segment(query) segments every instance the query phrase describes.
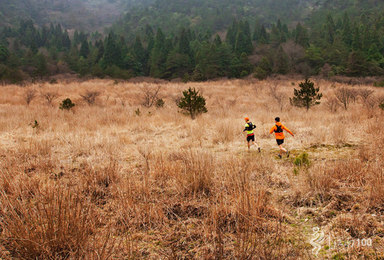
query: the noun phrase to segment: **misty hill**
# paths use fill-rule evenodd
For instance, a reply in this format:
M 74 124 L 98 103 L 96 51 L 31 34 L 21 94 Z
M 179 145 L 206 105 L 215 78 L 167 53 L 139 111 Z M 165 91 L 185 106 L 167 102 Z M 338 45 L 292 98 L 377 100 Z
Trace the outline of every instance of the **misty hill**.
M 152 4 L 142 8 L 136 8 L 127 12 L 113 27 L 114 30 L 122 33 L 142 30 L 148 24 L 155 28 L 159 27 L 166 31 L 170 31 L 184 27 L 189 27 L 201 30 L 207 30 L 212 32 L 216 32 L 225 29 L 232 23 L 233 19 L 247 19 L 252 25 L 257 21 L 271 24 L 280 19 L 287 23 L 300 21 L 305 19 L 315 10 L 321 8 L 321 1 L 317 0 L 216 0 L 157 0 Z
M 59 23 L 67 29 L 74 29 L 91 31 L 103 28 L 112 24 L 119 17 L 123 10 L 127 10 L 134 6 L 142 6 L 152 1 L 150 0 L 69 0 L 13 0 L 11 1 L 0 1 L 0 26 L 9 25 L 14 25 L 18 23 L 20 19 L 24 20 L 29 19 L 33 20 L 37 25 L 45 25 L 49 23 Z
M 290 27 L 292 27 L 298 22 L 306 22 L 312 24 L 316 23 L 328 13 L 341 17 L 344 12 L 348 12 L 352 16 L 359 16 L 364 13 L 369 13 L 377 10 L 383 7 L 384 3 L 378 0 L 370 0 L 366 1 L 358 0 L 156 0 L 151 4 L 128 10 L 125 14 L 113 27 L 114 31 L 126 35 L 133 32 L 143 31 L 146 25 L 148 24 L 155 28 L 159 27 L 166 31 L 176 31 L 183 27 L 193 28 L 199 30 L 207 30 L 212 33 L 218 32 L 224 30 L 229 27 L 234 19 L 246 19 L 250 24 L 261 23 L 269 27 L 279 19 Z

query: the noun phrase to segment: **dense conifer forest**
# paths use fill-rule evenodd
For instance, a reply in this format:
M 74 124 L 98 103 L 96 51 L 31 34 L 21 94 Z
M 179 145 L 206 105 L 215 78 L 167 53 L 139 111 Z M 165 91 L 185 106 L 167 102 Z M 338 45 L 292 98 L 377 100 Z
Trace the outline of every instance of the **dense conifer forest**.
M 102 30 L 91 30 L 92 26 L 77 27 L 69 23 L 71 10 L 76 7 L 90 7 L 90 1 L 47 1 L 36 5 L 31 0 L 25 1 L 35 8 L 28 9 L 28 5 L 18 5 L 18 1 L 10 3 L 1 3 L 0 27 L 0 79 L 5 82 L 17 82 L 27 79 L 45 79 L 51 76 L 63 73 L 75 73 L 80 76 L 107 77 L 126 79 L 137 76 L 147 76 L 165 79 L 180 78 L 185 81 L 201 81 L 222 77 L 239 78 L 251 75 L 262 80 L 272 74 L 298 73 L 305 75 L 319 75 L 329 77 L 335 75 L 358 76 L 383 76 L 384 66 L 384 19 L 383 4 L 379 1 L 360 1 L 350 0 L 328 1 L 300 1 L 296 0 L 280 1 L 241 0 L 229 1 L 210 0 L 176 1 L 161 0 L 151 1 L 99 1 L 93 2 L 94 7 L 110 6 L 119 7 L 126 11 L 117 16 L 114 23 Z M 52 21 L 46 14 L 55 10 L 61 12 L 62 22 Z M 86 22 L 85 16 L 81 16 L 82 20 Z

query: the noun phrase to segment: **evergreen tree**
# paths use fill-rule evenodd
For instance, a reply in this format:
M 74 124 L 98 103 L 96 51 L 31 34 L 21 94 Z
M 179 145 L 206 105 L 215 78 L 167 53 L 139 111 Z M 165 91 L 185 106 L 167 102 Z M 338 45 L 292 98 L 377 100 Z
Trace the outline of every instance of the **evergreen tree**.
M 86 58 L 87 58 L 90 52 L 89 47 L 88 41 L 86 40 L 82 42 L 81 45 L 80 51 L 79 53 L 81 57 Z
M 178 77 L 180 78 L 189 73 L 190 61 L 189 57 L 187 54 L 183 54 L 175 50 L 174 50 L 169 53 L 169 54 L 167 58 L 165 71 L 163 77 L 170 78 L 174 78 Z
M 10 54 L 7 48 L 4 46 L 0 44 L 0 62 L 5 63 L 10 55 Z
M 353 50 L 357 51 L 362 49 L 362 43 L 361 39 L 360 30 L 358 26 L 356 25 L 355 24 L 354 29 L 352 42 L 352 46 Z
M 298 107 L 305 107 L 308 111 L 312 106 L 320 104 L 319 100 L 323 97 L 321 93 L 319 93 L 319 88 L 314 88 L 314 83 L 309 80 L 310 79 L 305 79 L 305 82 L 301 82 L 299 85 L 300 89 L 294 89 L 294 97 L 290 99 L 291 104 Z
M 367 75 L 367 64 L 365 59 L 361 52 L 357 51 L 352 51 L 349 56 L 347 65 L 346 74 L 349 76 Z
M 105 49 L 103 58 L 103 62 L 105 66 L 109 66 L 113 65 L 120 66 L 122 63 L 122 55 L 120 46 L 117 44 L 116 37 L 113 33 L 110 33 L 107 38 L 105 44 Z
M 148 56 L 146 51 L 143 46 L 141 41 L 140 36 L 136 36 L 136 38 L 135 42 L 133 46 L 133 56 L 134 60 L 138 63 L 141 68 L 140 70 L 136 71 L 137 74 L 141 74 L 141 75 L 146 71 L 147 63 L 147 58 Z
M 104 55 L 104 45 L 102 41 L 103 40 L 100 40 L 95 42 L 95 46 L 97 49 L 97 53 L 96 57 L 95 62 L 99 62 L 100 60 Z
M 289 72 L 289 58 L 281 46 L 280 46 L 277 51 L 276 55 L 275 56 L 274 67 L 275 72 L 279 74 L 285 74 Z
M 167 59 L 167 49 L 168 49 L 165 37 L 161 29 L 158 29 L 153 49 L 152 49 L 150 57 L 150 76 L 160 78 L 164 76 L 166 59 Z
M 348 13 L 345 12 L 343 17 L 342 32 L 342 38 L 344 42 L 347 46 L 351 46 L 352 44 L 352 34 L 353 36 L 352 30 Z
M 234 20 L 231 26 L 228 28 L 226 37 L 226 41 L 233 49 L 235 48 L 236 40 L 238 32 L 238 24 L 236 20 Z
M 269 37 L 267 32 L 263 24 L 260 29 L 259 38 L 258 42 L 262 44 L 268 44 L 269 42 Z
M 33 74 L 34 77 L 38 77 L 42 78 L 48 74 L 47 62 L 43 54 L 39 53 L 40 54 L 36 55 L 35 60 L 36 68 Z
M 178 45 L 178 52 L 181 54 L 185 54 L 189 56 L 191 56 L 191 52 L 189 40 L 188 35 L 185 29 L 183 28 L 180 34 L 179 44 Z
M 246 22 L 240 22 L 239 27 L 239 29 L 236 36 L 235 47 L 235 52 L 238 54 L 246 53 L 247 54 L 251 54 L 253 50 L 253 48 L 250 31 L 249 24 L 249 23 L 245 21 Z
M 180 108 L 190 115 L 193 120 L 196 116 L 203 113 L 207 113 L 207 110 L 205 106 L 206 102 L 204 97 L 198 91 L 193 88 L 194 89 L 190 88 L 187 90 L 183 91 L 183 96 L 178 103 L 178 107 Z
M 298 23 L 295 30 L 295 43 L 300 45 L 304 47 L 308 47 L 309 45 L 309 39 L 307 31 L 301 24 L 302 23 Z
M 326 19 L 326 22 L 324 30 L 325 30 L 325 38 L 328 43 L 331 44 L 334 42 L 336 30 L 336 27 L 332 16 L 329 14 Z

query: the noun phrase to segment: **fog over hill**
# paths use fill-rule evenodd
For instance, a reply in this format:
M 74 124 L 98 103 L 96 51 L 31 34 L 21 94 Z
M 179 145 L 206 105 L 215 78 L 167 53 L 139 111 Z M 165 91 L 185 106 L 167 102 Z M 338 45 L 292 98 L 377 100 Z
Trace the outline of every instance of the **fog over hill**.
M 0 26 L 17 24 L 20 19 L 32 19 L 37 24 L 41 26 L 50 23 L 60 23 L 64 27 L 68 29 L 75 29 L 88 31 L 99 30 L 112 24 L 119 17 L 123 10 L 128 10 L 134 6 L 140 6 L 151 2 L 151 0 L 70 0 L 14 0 L 10 1 L 0 1 Z

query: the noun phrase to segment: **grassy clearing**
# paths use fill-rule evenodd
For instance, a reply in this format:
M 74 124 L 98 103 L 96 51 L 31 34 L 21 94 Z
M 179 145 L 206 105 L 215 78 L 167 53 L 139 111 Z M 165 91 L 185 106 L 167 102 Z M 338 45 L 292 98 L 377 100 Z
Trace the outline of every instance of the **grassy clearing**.
M 0 100 L 0 256 L 6 259 L 99 258 L 225 258 L 254 259 L 307 259 L 313 256 L 310 241 L 313 227 L 320 227 L 327 238 L 332 237 L 348 241 L 359 239 L 372 239 L 372 246 L 347 247 L 334 248 L 322 243 L 321 258 L 337 257 L 348 259 L 383 257 L 384 163 L 384 134 L 383 113 L 380 109 L 366 106 L 363 99 L 357 98 L 346 111 L 342 109 L 330 113 L 325 103 L 307 112 L 285 104 L 282 112 L 280 104 L 270 95 L 271 87 L 277 85 L 277 90 L 286 96 L 285 103 L 294 91 L 290 81 L 221 81 L 206 83 L 163 83 L 159 95 L 165 101 L 164 108 L 143 107 L 145 90 L 159 86 L 151 83 L 116 83 L 106 80 L 96 80 L 81 83 L 45 84 L 24 87 L 2 86 Z M 175 101 L 188 86 L 198 88 L 206 98 L 208 113 L 193 120 L 178 112 Z M 275 116 L 280 116 L 284 124 L 295 133 L 295 138 L 287 137 L 285 146 L 292 151 L 290 158 L 277 159 L 277 145 L 269 132 Z M 260 155 L 254 146 L 248 153 L 243 132 L 244 116 L 249 116 L 256 125 L 256 138 L 263 149 Z M 40 94 L 27 105 L 25 100 L 27 89 L 34 89 L 38 93 L 56 93 L 60 96 L 50 104 Z M 333 97 L 334 90 L 344 86 L 320 80 L 316 82 L 326 98 Z M 100 92 L 94 104 L 89 105 L 81 96 L 88 91 Z M 58 104 L 68 97 L 77 105 L 69 111 L 61 111 Z M 308 154 L 308 163 L 294 163 L 304 153 Z M 374 97 L 384 96 L 384 89 L 375 89 Z M 367 86 L 356 86 L 352 89 L 374 89 Z

